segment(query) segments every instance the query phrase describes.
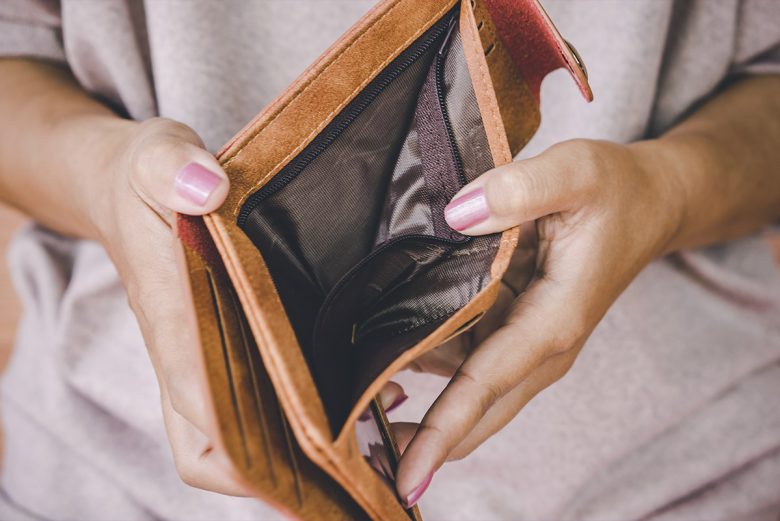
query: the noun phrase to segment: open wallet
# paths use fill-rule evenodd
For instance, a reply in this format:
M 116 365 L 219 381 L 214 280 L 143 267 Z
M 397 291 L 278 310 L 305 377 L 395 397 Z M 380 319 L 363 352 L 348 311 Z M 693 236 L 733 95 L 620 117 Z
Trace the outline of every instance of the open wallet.
M 469 238 L 446 226 L 443 208 L 462 186 L 490 169 L 509 162 L 531 137 L 540 123 L 539 95 L 541 81 L 552 69 L 567 68 L 586 99 L 592 98 L 581 59 L 559 34 L 537 0 L 386 0 L 379 3 L 224 147 L 217 157 L 232 182 L 227 199 L 219 210 L 203 217 L 178 215 L 175 230 L 200 348 L 218 447 L 227 453 L 235 474 L 261 499 L 291 517 L 303 519 L 421 519 L 418 509 L 405 510 L 392 487 L 392 467 L 382 476 L 366 461 L 377 450 L 392 464 L 400 457 L 376 395 L 391 376 L 416 358 L 474 325 L 492 304 L 520 234 L 517 228 L 498 234 Z M 365 410 L 373 411 L 374 422 L 357 422 Z

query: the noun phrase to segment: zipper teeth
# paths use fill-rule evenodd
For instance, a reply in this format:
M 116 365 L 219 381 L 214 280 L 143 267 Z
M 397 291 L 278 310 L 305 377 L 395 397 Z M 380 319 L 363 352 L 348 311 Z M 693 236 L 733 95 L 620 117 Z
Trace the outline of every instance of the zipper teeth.
M 466 180 L 462 161 L 450 119 L 445 97 L 444 88 L 444 68 L 445 60 L 443 56 L 437 54 L 436 61 L 436 85 L 437 95 L 450 146 L 458 177 L 462 185 L 466 185 Z
M 376 98 L 394 80 L 420 58 L 443 33 L 449 29 L 449 21 L 453 15 L 441 19 L 434 27 L 433 31 L 412 54 L 408 56 L 385 75 L 380 75 L 376 84 L 372 86 L 365 97 L 359 98 L 359 103 L 350 109 L 349 114 L 323 139 L 319 142 L 315 148 L 305 153 L 300 161 L 294 160 L 295 166 L 280 176 L 276 176 L 265 186 L 250 196 L 240 210 L 237 222 L 240 228 L 245 225 L 250 213 L 264 200 L 268 198 L 286 185 L 317 157 L 345 130 L 351 125 L 354 121 Z M 448 127 L 448 133 L 452 130 Z

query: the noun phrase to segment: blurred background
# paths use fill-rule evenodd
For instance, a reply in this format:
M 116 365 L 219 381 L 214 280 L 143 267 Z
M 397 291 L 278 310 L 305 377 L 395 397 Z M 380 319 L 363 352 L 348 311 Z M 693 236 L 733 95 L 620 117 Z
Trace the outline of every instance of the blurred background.
M 0 248 L 2 252 L 0 259 L 0 372 L 4 368 L 9 357 L 14 336 L 16 323 L 20 314 L 20 305 L 12 288 L 5 260 L 5 252 L 7 244 L 15 232 L 24 222 L 23 217 L 14 211 L 0 205 Z M 0 425 L 0 449 L 2 449 L 2 430 Z M 2 461 L 2 451 L 0 450 L 0 462 Z M 0 408 L 2 404 L 0 399 Z

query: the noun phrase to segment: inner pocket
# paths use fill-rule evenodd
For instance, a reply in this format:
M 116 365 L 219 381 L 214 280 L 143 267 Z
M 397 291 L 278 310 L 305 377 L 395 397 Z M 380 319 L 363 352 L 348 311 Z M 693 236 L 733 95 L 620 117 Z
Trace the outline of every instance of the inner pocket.
M 464 184 L 490 168 L 493 164 L 462 49 L 454 11 L 433 26 L 380 73 L 298 156 L 244 204 L 237 221 L 263 255 L 320 393 L 334 434 L 338 433 L 354 405 L 371 381 L 390 363 L 472 299 L 489 280 L 489 269 L 498 247 L 498 236 L 468 238 L 449 228 L 444 220 L 443 207 Z

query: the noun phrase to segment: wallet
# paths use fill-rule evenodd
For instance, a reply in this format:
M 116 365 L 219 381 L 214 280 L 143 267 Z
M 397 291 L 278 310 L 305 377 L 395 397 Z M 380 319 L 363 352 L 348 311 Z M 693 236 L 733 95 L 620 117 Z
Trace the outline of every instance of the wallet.
M 221 209 L 203 217 L 177 216 L 175 232 L 213 418 L 217 446 L 227 454 L 235 474 L 258 497 L 294 519 L 420 519 L 417 508 L 405 510 L 392 487 L 392 468 L 399 455 L 376 394 L 392 375 L 424 353 L 473 326 L 493 303 L 519 236 L 518 228 L 472 239 L 448 227 L 444 219 L 444 207 L 460 188 L 491 168 L 510 162 L 538 128 L 540 84 L 549 71 L 566 68 L 587 100 L 592 98 L 582 60 L 559 34 L 537 0 L 384 0 L 372 9 L 221 150 L 217 157 L 232 183 Z M 383 476 L 366 461 L 378 451 L 391 463 Z M 366 409 L 372 411 L 374 422 L 357 422 Z

